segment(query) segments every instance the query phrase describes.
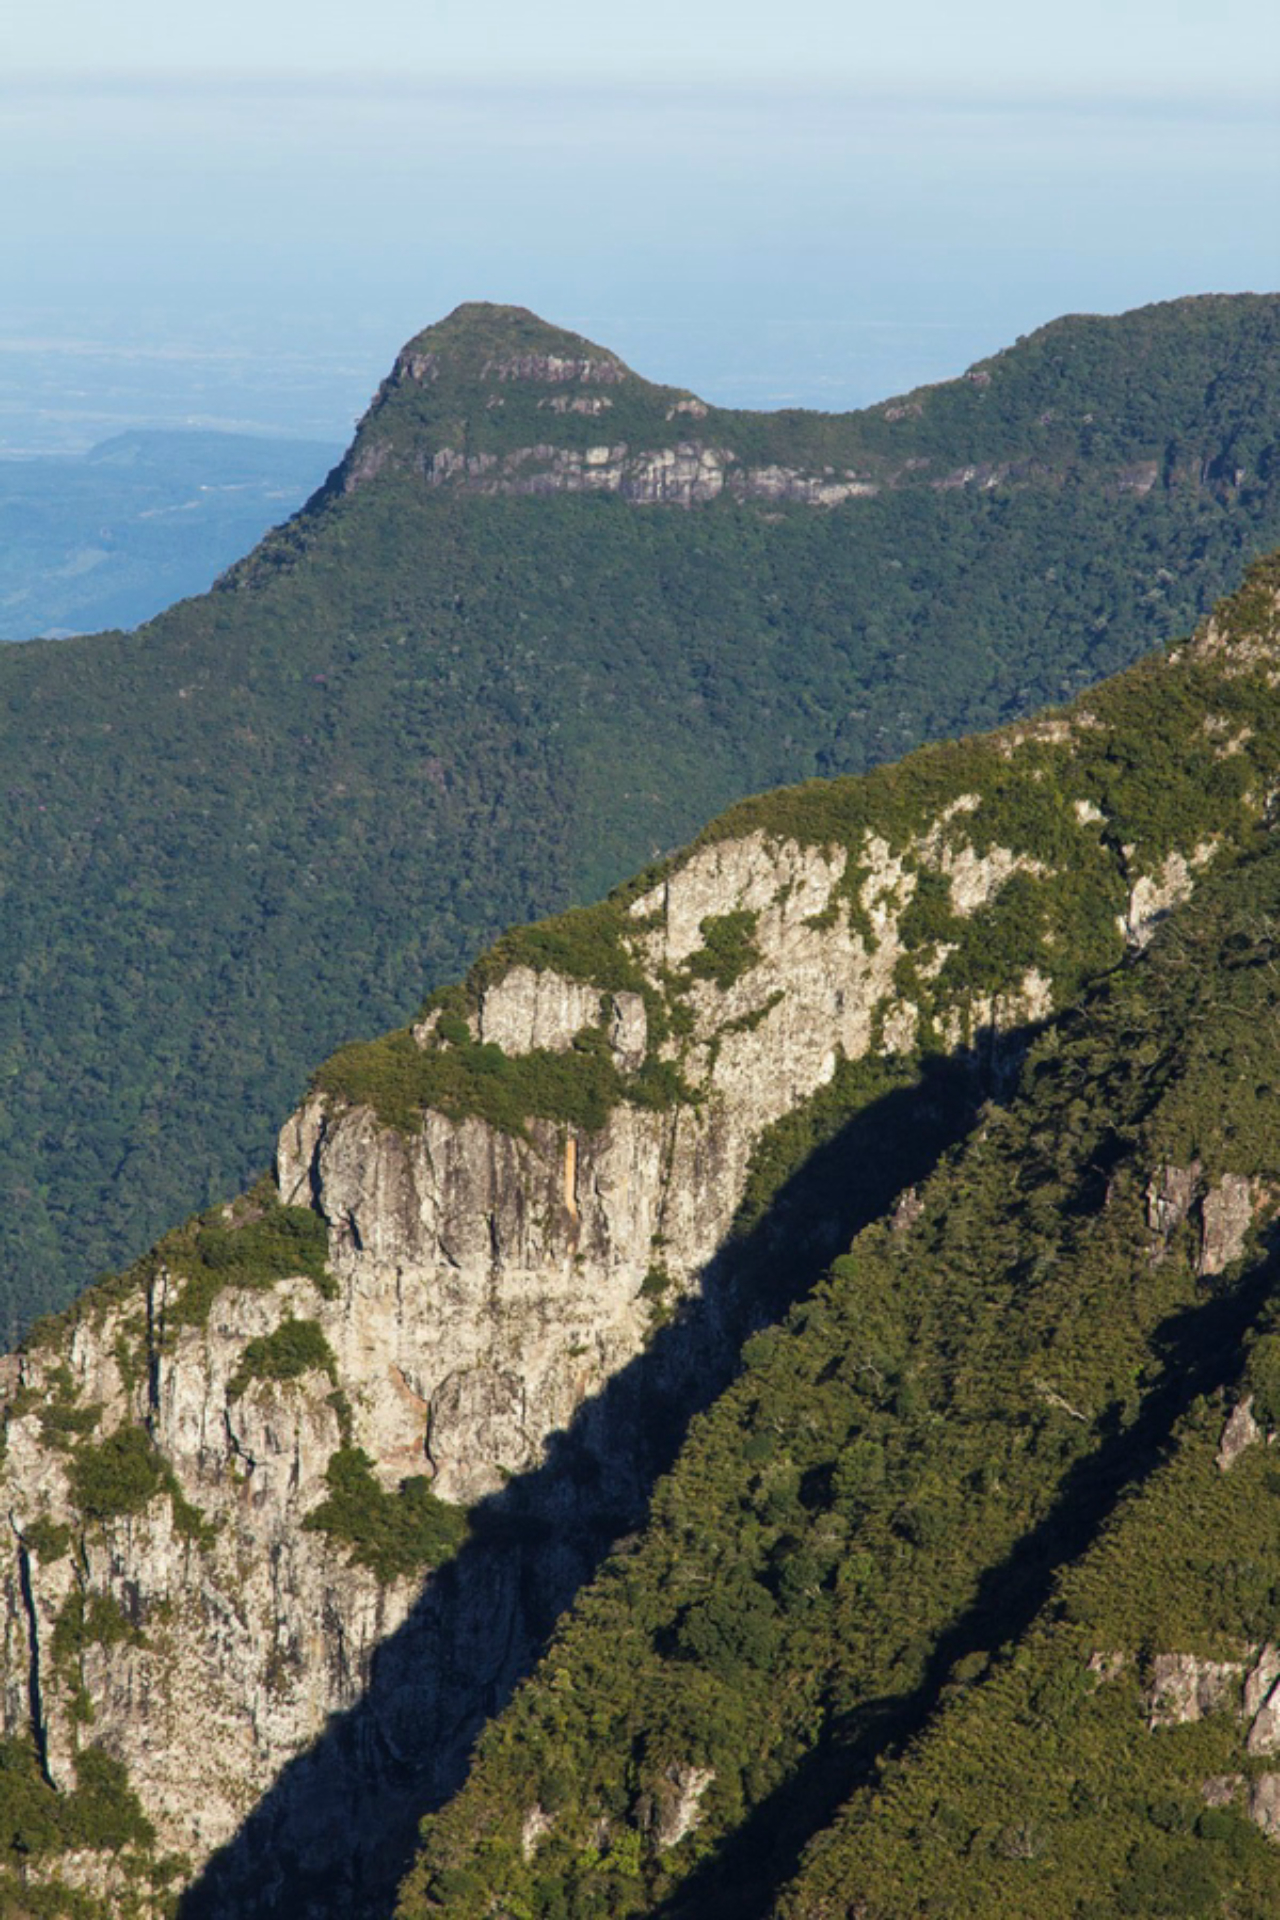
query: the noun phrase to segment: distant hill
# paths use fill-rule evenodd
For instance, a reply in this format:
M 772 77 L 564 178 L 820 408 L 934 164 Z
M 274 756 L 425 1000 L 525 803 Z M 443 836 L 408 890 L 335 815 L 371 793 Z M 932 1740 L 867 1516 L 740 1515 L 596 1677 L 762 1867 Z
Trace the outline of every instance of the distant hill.
M 1184 630 L 1280 536 L 1280 297 L 1183 300 L 1113 319 L 1065 318 L 952 381 L 850 416 L 729 412 L 641 379 L 608 351 L 518 309 L 467 305 L 405 347 L 332 477 L 302 511 L 207 592 L 139 629 L 0 652 L 2 806 L 0 1253 L 10 1329 L 141 1247 L 169 1221 L 245 1182 L 314 1060 L 345 1039 L 397 1023 L 501 927 L 598 894 L 743 794 L 817 773 L 858 772 L 917 743 L 997 723 L 1074 692 Z
M 288 517 L 314 490 L 343 449 L 318 442 L 193 430 L 135 431 L 118 434 L 82 455 L 0 460 L 0 640 L 26 640 L 38 635 L 136 626 L 179 599 L 202 591 L 271 526 Z

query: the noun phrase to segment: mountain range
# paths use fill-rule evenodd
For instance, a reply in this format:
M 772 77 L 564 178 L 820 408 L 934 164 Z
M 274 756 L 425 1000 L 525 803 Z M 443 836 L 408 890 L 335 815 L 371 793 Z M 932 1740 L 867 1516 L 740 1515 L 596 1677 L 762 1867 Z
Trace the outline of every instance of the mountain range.
M 0 1232 L 4 1317 L 11 1333 L 145 1247 L 167 1224 L 249 1182 L 312 1064 L 344 1040 L 397 1025 L 504 927 L 601 894 L 744 793 L 812 776 L 862 772 L 925 739 L 955 736 L 1063 699 L 1184 631 L 1280 537 L 1276 407 L 1280 300 L 1244 295 L 1179 301 L 1118 317 L 1059 320 L 955 380 L 848 416 L 734 413 L 640 379 L 608 351 L 515 309 L 468 305 L 408 343 L 331 478 L 300 513 L 205 593 L 140 628 L 0 651 L 3 755 Z
M 872 770 L 745 800 L 601 902 L 507 933 L 402 1029 L 336 1051 L 279 1133 L 272 1174 L 167 1233 L 140 1261 L 37 1326 L 5 1365 L 3 1480 L 14 1545 L 4 1576 L 3 1897 L 15 1914 L 351 1917 L 807 1916 L 1265 1919 L 1280 1895 L 1280 1613 L 1271 1440 L 1280 1423 L 1273 1218 L 1280 1195 L 1280 890 L 1273 822 L 1280 781 L 1280 556 L 1268 559 L 1188 637 L 1050 712 Z

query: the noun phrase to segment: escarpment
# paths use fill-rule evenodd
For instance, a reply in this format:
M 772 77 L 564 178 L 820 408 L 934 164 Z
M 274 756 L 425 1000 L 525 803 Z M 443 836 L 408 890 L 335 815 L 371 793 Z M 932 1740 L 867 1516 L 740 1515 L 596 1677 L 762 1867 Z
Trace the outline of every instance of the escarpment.
M 242 1198 L 171 1233 L 132 1271 L 93 1290 L 7 1364 L 5 1499 L 12 1541 L 4 1582 L 6 1752 L 30 1804 L 22 1877 L 162 1910 L 163 1887 L 202 1879 L 211 1912 L 252 1914 L 293 1886 L 299 1913 L 372 1913 L 418 1813 L 458 1785 L 473 1734 L 534 1659 L 553 1619 L 617 1533 L 644 1518 L 648 1448 L 677 1443 L 684 1414 L 726 1378 L 764 1300 L 734 1249 L 788 1259 L 772 1214 L 809 1154 L 871 1114 L 857 1142 L 888 1200 L 932 1060 L 957 1063 L 955 1136 L 981 1097 L 1006 1085 L 1031 1031 L 1129 952 L 1163 913 L 1169 873 L 1192 899 L 1264 839 L 1279 771 L 1277 568 L 1270 562 L 1195 640 L 1124 675 L 1047 721 L 920 753 L 870 776 L 779 791 L 734 808 L 684 852 L 594 907 L 511 932 L 404 1030 L 338 1052 L 281 1132 L 274 1174 Z M 698 1759 L 680 1755 L 654 1820 L 674 1851 L 717 1796 Z M 1240 1237 L 1213 1182 L 1187 1199 L 1225 1264 Z M 850 1214 L 803 1223 L 824 1262 L 838 1251 Z M 908 1116 L 877 1142 L 877 1111 Z M 253 1843 L 208 1864 L 243 1831 Z
M 961 377 L 858 415 L 784 414 L 762 433 L 760 419 L 642 379 L 609 351 L 520 309 L 468 303 L 405 345 L 362 423 L 355 443 L 330 482 L 331 490 L 349 495 L 384 473 L 410 474 L 428 486 L 479 495 L 611 494 L 634 506 L 704 507 L 716 501 L 830 508 L 875 498 L 884 489 L 933 493 L 1062 487 L 1074 479 L 1082 459 L 1097 464 L 1099 484 L 1112 496 L 1147 496 L 1160 481 L 1215 492 L 1247 488 L 1253 477 L 1246 455 L 1195 457 L 1187 447 L 1164 450 L 1165 458 L 1135 458 L 1133 447 L 1109 444 L 1116 422 L 1091 408 L 1076 416 L 1059 405 L 1064 350 L 1046 328 L 1037 339 L 1036 403 L 1015 426 L 1006 416 L 1011 385 L 1025 376 L 1009 354 L 999 355 Z M 1091 329 L 1090 351 L 1103 350 L 1112 322 L 1065 323 Z
M 634 449 L 624 442 L 565 449 L 545 442 L 517 448 L 503 455 L 484 452 L 469 455 L 447 446 L 422 459 L 420 470 L 428 487 L 455 484 L 477 494 L 612 493 L 633 504 L 702 505 L 725 495 L 730 499 L 796 502 L 802 505 L 831 507 L 856 498 L 874 497 L 879 486 L 848 468 L 810 473 L 776 464 L 756 467 L 740 463 L 732 450 L 681 439 L 671 446 L 652 450 Z M 345 485 L 351 489 L 383 467 L 374 455 L 351 466 Z M 595 409 L 580 401 L 578 410 L 594 414 Z
M 402 1024 L 428 988 L 457 977 L 503 927 L 600 896 L 748 793 L 888 763 L 923 741 L 983 731 L 1073 695 L 1187 632 L 1280 538 L 1280 296 L 1236 296 L 1054 322 L 961 378 L 855 414 L 722 409 L 630 370 L 613 352 L 518 308 L 468 304 L 408 342 L 325 486 L 213 587 L 137 630 L 0 649 L 0 977 L 7 1122 L 0 1130 L 0 1188 L 22 1202 L 0 1210 L 0 1325 L 11 1339 L 102 1271 L 129 1264 L 173 1221 L 250 1181 L 312 1066 L 348 1037 Z M 1196 873 L 1197 840 L 1135 868 L 1134 928 Z M 1211 742 L 1230 761 L 1245 721 Z
M 638 377 L 615 356 L 565 331 L 548 327 L 530 312 L 471 303 L 403 348 L 332 485 L 349 494 L 385 472 L 411 472 L 431 488 L 448 487 L 479 495 L 613 494 L 634 505 L 702 506 L 721 498 L 830 507 L 878 493 L 879 485 L 850 461 L 794 464 L 739 455 L 725 440 L 739 418 L 677 389 L 659 387 Z

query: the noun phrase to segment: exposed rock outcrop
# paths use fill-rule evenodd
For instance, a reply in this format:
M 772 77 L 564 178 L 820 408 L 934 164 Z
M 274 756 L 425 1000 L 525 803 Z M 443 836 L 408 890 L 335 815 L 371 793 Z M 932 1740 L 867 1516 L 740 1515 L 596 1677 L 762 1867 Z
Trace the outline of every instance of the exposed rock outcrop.
M 1262 1438 L 1261 1430 L 1253 1415 L 1253 1396 L 1249 1395 L 1234 1407 L 1225 1424 L 1219 1444 L 1216 1463 L 1220 1471 L 1228 1471 L 1243 1453 Z
M 1134 882 L 1122 925 L 1127 938 L 1133 945 L 1140 948 L 1148 944 L 1156 928 L 1172 909 L 1190 897 L 1192 886 L 1190 867 L 1187 859 L 1180 851 L 1169 854 L 1159 874 L 1141 876 Z
M 1244 1671 L 1243 1663 L 1215 1661 L 1184 1653 L 1161 1653 L 1153 1658 L 1148 1695 L 1149 1725 L 1152 1730 L 1193 1723 L 1223 1709 L 1229 1704 L 1234 1686 Z
M 231 1836 L 253 1800 L 365 1686 L 375 1650 L 407 1620 L 420 1581 L 379 1578 L 335 1540 L 302 1524 L 326 1499 L 328 1465 L 349 1438 L 390 1493 L 405 1476 L 426 1476 L 435 1496 L 468 1506 L 539 1464 L 548 1438 L 643 1349 L 653 1318 L 647 1279 L 657 1260 L 674 1297 L 694 1290 L 728 1233 L 761 1135 L 830 1081 L 839 1063 L 914 1037 L 899 1002 L 900 926 L 924 862 L 947 878 L 957 914 L 990 904 L 1020 863 L 998 847 L 978 858 L 968 841 L 972 811 L 961 807 L 905 856 L 870 834 L 854 875 L 846 853 L 756 831 L 699 848 L 630 906 L 630 947 L 653 991 L 678 978 L 684 1031 L 659 1047 L 696 1096 L 657 1107 L 620 1102 L 594 1132 L 531 1116 L 519 1133 L 430 1110 L 408 1131 L 361 1107 L 313 1094 L 282 1129 L 276 1166 L 283 1205 L 318 1209 L 327 1226 L 331 1286 L 300 1277 L 215 1291 L 204 1323 L 182 1323 L 182 1280 L 160 1264 L 144 1287 L 85 1311 L 59 1349 L 36 1348 L 12 1367 L 6 1497 L 20 1535 L 69 1527 L 75 1550 L 31 1552 L 29 1610 L 14 1555 L 5 1585 L 6 1725 L 13 1733 L 30 1724 L 27 1667 L 39 1664 L 50 1774 L 65 1783 L 87 1734 L 75 1701 L 90 1702 L 93 1738 L 121 1757 L 165 1848 L 198 1862 Z M 505 1057 L 569 1051 L 582 1030 L 600 1029 L 619 1073 L 635 1073 L 652 1050 L 644 995 L 515 964 L 478 992 L 471 1031 Z M 43 1419 L 60 1395 L 98 1443 L 145 1429 L 167 1476 L 135 1510 L 95 1519 L 77 1492 L 76 1452 L 50 1451 Z M 294 1323 L 315 1327 L 333 1367 L 236 1385 L 246 1349 Z M 74 1596 L 97 1595 L 139 1626 L 136 1634 L 86 1645 L 72 1675 L 46 1653 Z M 703 967 L 708 929 L 739 915 L 750 930 L 730 971 Z M 693 1821 L 701 1781 L 681 1787 L 671 1822 Z M 1045 988 L 1007 995 L 1010 1009 L 1042 1010 Z M 422 1047 L 439 1045 L 435 1015 L 417 1029 Z
M 1198 1160 L 1187 1166 L 1164 1165 L 1156 1170 L 1147 1188 L 1147 1217 L 1149 1228 L 1164 1241 L 1190 1212 L 1198 1193 L 1202 1170 Z
M 1202 1236 L 1199 1270 L 1202 1277 L 1217 1276 L 1243 1253 L 1247 1234 L 1256 1214 L 1259 1199 L 1256 1184 L 1244 1176 L 1228 1173 L 1205 1196 L 1201 1206 Z
M 1256 1664 L 1246 1677 L 1243 1702 L 1243 1709 L 1249 1728 L 1246 1745 L 1250 1755 L 1266 1755 L 1280 1750 L 1280 1649 L 1267 1643 L 1260 1649 Z
M 463 485 L 467 491 L 483 494 L 613 493 L 635 505 L 665 504 L 686 507 L 707 503 L 726 493 L 734 498 L 830 507 L 851 499 L 875 496 L 880 486 L 852 472 L 830 469 L 815 473 L 776 464 L 755 467 L 741 464 L 729 449 L 688 440 L 663 448 L 633 448 L 623 441 L 578 448 L 536 442 L 501 454 L 493 452 L 464 453 L 446 445 L 424 459 L 419 469 L 428 486 Z M 556 412 L 601 413 L 606 402 L 568 399 Z M 356 462 L 348 469 L 347 490 L 372 477 L 380 468 Z
M 1249 1784 L 1248 1807 L 1250 1817 L 1268 1839 L 1280 1842 L 1280 1774 L 1263 1774 L 1255 1777 Z
M 654 1811 L 654 1827 L 656 1843 L 660 1849 L 666 1850 L 675 1846 L 698 1826 L 701 1799 L 716 1777 L 712 1769 L 690 1764 L 669 1767 L 664 1783 L 666 1789 Z

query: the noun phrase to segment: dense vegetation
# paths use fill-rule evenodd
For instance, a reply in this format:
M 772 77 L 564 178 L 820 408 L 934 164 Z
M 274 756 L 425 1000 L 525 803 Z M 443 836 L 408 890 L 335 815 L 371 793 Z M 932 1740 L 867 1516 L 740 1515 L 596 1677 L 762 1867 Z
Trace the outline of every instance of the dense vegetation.
M 349 472 L 388 445 L 395 458 L 348 493 L 335 485 L 216 590 L 129 635 L 33 645 L 0 653 L 0 743 L 4 756 L 0 1034 L 0 1314 L 12 1334 L 35 1312 L 61 1305 L 94 1271 L 132 1257 L 172 1220 L 244 1184 L 314 1061 L 356 1033 L 392 1028 L 502 927 L 599 893 L 745 792 L 819 773 L 858 772 L 926 738 L 984 726 L 1069 694 L 1184 630 L 1280 533 L 1276 405 L 1280 301 L 1246 298 L 1183 302 L 1110 321 L 1060 321 L 964 380 L 858 416 L 675 415 L 672 395 L 629 376 L 609 386 L 611 422 L 538 410 L 547 389 L 483 375 L 496 349 L 582 352 L 582 344 L 528 318 L 476 309 L 413 344 L 441 358 L 437 380 L 390 382 L 361 432 Z M 414 463 L 438 447 L 523 437 L 531 421 L 541 441 L 659 446 L 693 433 L 746 459 L 851 466 L 895 483 L 830 511 L 722 498 L 698 510 L 637 509 L 612 496 L 486 497 L 423 485 Z M 929 484 L 972 465 L 972 484 Z
M 278 1280 L 297 1276 L 311 1279 L 324 1297 L 333 1298 L 337 1286 L 327 1268 L 328 1243 L 324 1221 L 310 1208 L 280 1205 L 272 1179 L 265 1175 L 233 1203 L 207 1210 L 166 1233 L 149 1252 L 120 1273 L 105 1274 L 58 1313 L 44 1316 L 28 1329 L 26 1344 L 54 1347 L 84 1318 L 96 1319 L 119 1301 L 144 1297 L 160 1274 L 165 1276 L 165 1288 L 146 1327 L 146 1341 L 169 1347 L 182 1328 L 205 1325 L 215 1297 L 225 1288 L 268 1288 Z M 146 1353 L 119 1356 L 128 1383 L 145 1371 Z
M 1280 1898 L 1280 1853 L 1244 1815 L 1250 1784 L 1275 1761 L 1246 1752 L 1237 1681 L 1217 1710 L 1187 1725 L 1147 1730 L 1152 1659 L 1165 1651 L 1249 1664 L 1258 1645 L 1280 1639 L 1279 1534 L 1271 1451 L 1256 1444 L 1224 1474 L 1214 1460 L 1229 1408 L 1249 1392 L 1264 1423 L 1280 1411 L 1275 1259 L 1269 1222 L 1280 1186 L 1280 855 L 1264 843 L 1166 924 L 1145 956 L 1116 970 L 1032 1048 L 1017 1095 L 944 1163 L 895 1221 L 866 1229 L 812 1297 L 748 1344 L 739 1380 L 695 1427 L 642 1535 L 620 1548 L 559 1631 L 538 1672 L 483 1737 L 470 1784 L 425 1830 L 424 1858 L 402 1895 L 402 1915 L 508 1913 L 543 1920 L 630 1915 L 939 1917 L 1270 1916 Z M 1226 1175 L 1252 1180 L 1256 1222 L 1218 1273 L 1203 1252 L 1209 1201 Z M 1150 1200 L 1167 1167 L 1191 1169 L 1190 1205 L 1163 1218 Z
M 405 1476 L 394 1494 L 387 1492 L 375 1477 L 369 1457 L 360 1449 L 346 1444 L 333 1453 L 326 1471 L 328 1497 L 305 1516 L 304 1528 L 325 1533 L 346 1547 L 352 1559 L 369 1567 L 383 1581 L 420 1576 L 424 1568 L 437 1566 L 458 1550 L 466 1536 L 466 1513 L 435 1496 L 425 1475 Z
M 232 1401 L 240 1397 L 254 1381 L 292 1381 L 311 1371 L 325 1372 L 336 1390 L 337 1386 L 336 1361 L 323 1330 L 317 1321 L 287 1316 L 272 1333 L 252 1338 L 246 1343 L 240 1360 L 227 1385 L 227 1399 Z
M 18 1920 L 127 1920 L 150 1909 L 143 1888 L 160 1893 L 180 1875 L 185 1863 L 173 1858 L 157 1861 L 152 1853 L 154 1834 L 118 1760 L 97 1746 L 88 1746 L 77 1756 L 75 1785 L 68 1791 L 57 1791 L 44 1776 L 32 1745 L 23 1739 L 0 1742 L 0 1818 L 3 1822 L 3 1850 L 0 1854 L 0 1910 Z M 121 1892 L 104 1899 L 43 1878 L 50 1857 L 97 1848 L 117 1858 L 125 1874 L 141 1884 L 137 1893 Z
M 1015 981 L 1037 953 L 1060 1002 L 1102 973 L 1106 981 L 1040 1036 L 1013 1105 L 983 1113 L 977 1137 L 850 1251 L 782 1323 L 747 1342 L 740 1379 L 695 1427 L 642 1532 L 626 1540 L 558 1635 L 542 1671 L 487 1732 L 472 1785 L 433 1821 L 404 1912 L 563 1920 L 610 1914 L 824 1917 L 856 1886 L 867 1920 L 922 1913 L 1084 1920 L 1182 1911 L 1260 1920 L 1278 1890 L 1276 1853 L 1244 1815 L 1266 1756 L 1248 1754 L 1232 1711 L 1149 1736 L 1143 1702 L 1161 1651 L 1228 1659 L 1279 1634 L 1266 1447 L 1255 1447 L 1225 1480 L 1213 1459 L 1231 1403 L 1251 1391 L 1260 1419 L 1280 1418 L 1271 1236 L 1280 1160 L 1272 1109 L 1280 1074 L 1280 856 L 1269 848 L 1280 731 L 1271 678 L 1280 643 L 1280 558 L 1272 557 L 1214 617 L 1231 657 L 1204 642 L 1146 660 L 1042 725 L 918 752 L 900 766 L 742 802 L 699 842 L 759 827 L 851 853 L 829 915 L 863 927 L 868 829 L 905 853 L 916 881 L 895 985 L 920 1005 L 919 1053 L 838 1062 L 830 1082 L 759 1140 L 740 1217 L 744 1311 L 794 1297 L 839 1244 L 831 1221 L 876 1218 L 973 1116 L 974 1060 L 944 1060 L 943 1013 Z M 685 1100 L 678 1049 L 704 1004 L 752 977 L 766 917 L 742 909 L 703 918 L 700 945 L 677 967 L 641 967 L 645 918 L 628 911 L 662 869 L 651 869 L 600 905 L 511 932 L 429 1005 L 435 1031 L 342 1049 L 318 1083 L 412 1128 L 425 1101 L 519 1132 L 531 1113 L 590 1128 L 616 1099 Z M 233 1204 L 200 1213 L 40 1330 L 45 1388 L 11 1395 L 69 1479 L 71 1510 L 20 1527 L 18 1563 L 60 1564 L 65 1585 L 47 1651 L 76 1721 L 93 1726 L 88 1681 L 103 1650 L 156 1645 L 168 1606 L 95 1591 L 87 1575 L 104 1530 L 159 1510 L 193 1546 L 214 1544 L 215 1522 L 186 1501 L 141 1412 L 157 1365 L 207 1319 L 218 1292 L 307 1279 L 332 1298 L 323 1221 L 262 1180 Z M 387 1491 L 355 1441 L 333 1351 L 299 1288 L 275 1330 L 242 1339 L 226 1392 L 286 1403 L 307 1375 L 338 1416 L 324 1495 L 302 1524 L 387 1583 L 483 1552 L 487 1526 L 438 1501 L 420 1474 Z M 474 1040 L 469 1018 L 492 981 L 518 960 L 590 983 L 584 1026 L 567 1052 L 509 1057 Z M 1137 963 L 1122 965 L 1121 916 L 1133 879 L 1199 842 L 1212 849 L 1193 904 Z M 1024 865 L 969 919 L 956 914 L 930 827 L 960 801 L 963 841 L 1013 851 Z M 123 1426 L 77 1392 L 57 1344 L 127 1300 L 113 1351 L 133 1404 Z M 1243 1253 L 1218 1274 L 1202 1255 L 1213 1195 L 1226 1175 L 1250 1179 L 1257 1213 Z M 620 1072 L 605 1035 L 621 994 L 637 992 L 678 1058 Z M 647 1447 L 674 1457 L 684 1416 L 659 1393 L 646 1400 L 636 1477 L 650 1487 Z M 683 1337 L 655 1244 L 650 1360 Z M 1191 1204 L 1169 1221 L 1152 1213 L 1164 1166 L 1190 1168 Z M 125 1845 L 135 1888 L 157 1870 L 143 1831 Z M 615 1508 L 603 1541 L 640 1522 L 640 1508 Z M 1207 1805 L 1203 1785 L 1240 1776 L 1222 1804 Z M 497 1524 L 520 1533 L 519 1485 Z M 1091 1654 L 1123 1657 L 1098 1685 Z

